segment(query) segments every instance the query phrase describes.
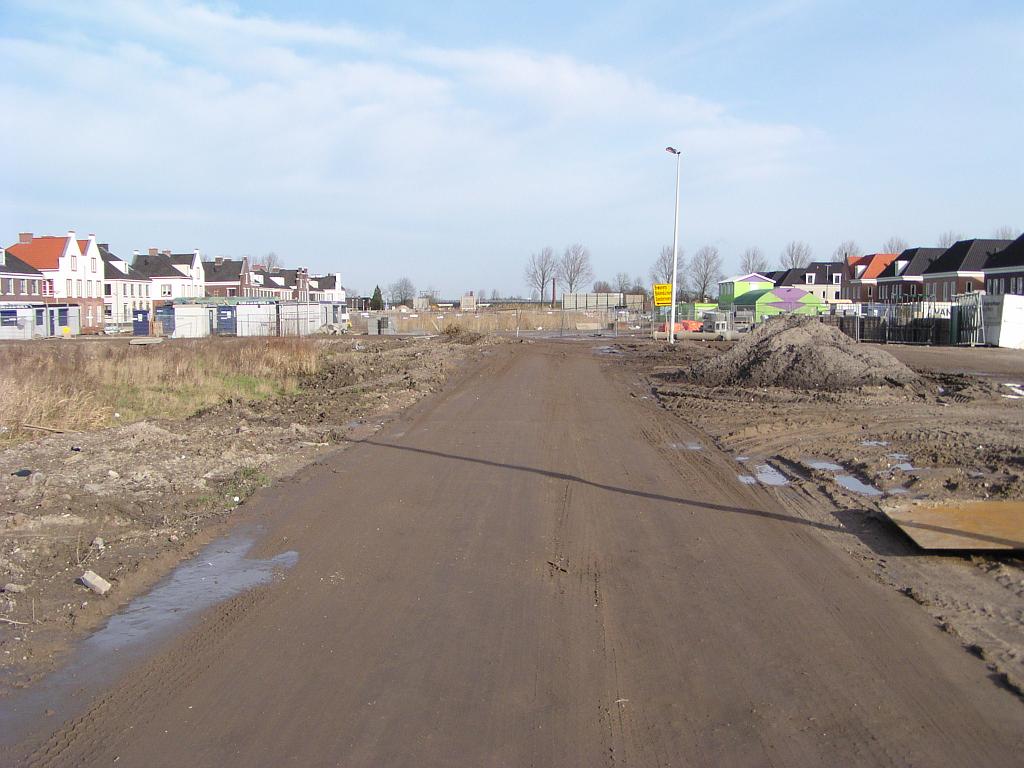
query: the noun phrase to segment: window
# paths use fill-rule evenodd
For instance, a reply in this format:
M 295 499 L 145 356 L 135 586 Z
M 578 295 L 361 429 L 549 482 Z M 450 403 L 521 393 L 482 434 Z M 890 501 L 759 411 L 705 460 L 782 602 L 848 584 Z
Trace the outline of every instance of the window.
M 815 275 L 812 273 L 805 273 L 805 284 L 811 285 L 815 283 Z
M 837 300 L 840 298 L 840 290 L 839 292 L 838 290 L 834 292 L 834 299 Z
M 91 270 L 93 273 L 97 272 L 97 260 L 94 256 L 91 260 Z
M 66 296 L 70 298 L 73 294 L 73 281 L 69 278 L 66 282 Z
M 130 286 L 129 295 L 133 297 L 135 296 L 135 285 L 133 282 Z
M 161 296 L 164 297 L 169 297 L 172 295 L 171 286 L 168 284 L 161 284 L 160 288 Z
M 92 297 L 93 285 L 93 280 L 86 280 L 86 288 L 85 297 Z
M 868 297 L 869 299 L 873 298 L 873 286 L 869 285 L 868 288 Z
M 144 285 L 145 298 L 149 298 L 150 296 L 150 287 L 148 283 Z
M 832 283 L 835 285 L 840 285 L 842 276 L 841 273 L 834 273 L 831 275 L 832 279 Z
M 112 284 L 109 282 L 104 282 L 104 296 L 112 296 Z
M 77 271 L 77 256 L 73 255 L 71 257 L 71 270 L 73 271 Z

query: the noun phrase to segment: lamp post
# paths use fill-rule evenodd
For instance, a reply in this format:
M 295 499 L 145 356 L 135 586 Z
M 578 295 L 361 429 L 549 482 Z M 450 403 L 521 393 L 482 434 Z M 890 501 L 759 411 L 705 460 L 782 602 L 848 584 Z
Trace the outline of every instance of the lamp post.
M 674 335 L 676 310 L 678 259 L 679 202 L 681 152 L 671 147 L 666 147 L 666 151 L 676 156 L 677 163 L 676 178 L 674 220 L 672 272 L 671 281 L 671 298 L 670 319 L 668 333 L 668 340 L 671 345 L 675 343 Z

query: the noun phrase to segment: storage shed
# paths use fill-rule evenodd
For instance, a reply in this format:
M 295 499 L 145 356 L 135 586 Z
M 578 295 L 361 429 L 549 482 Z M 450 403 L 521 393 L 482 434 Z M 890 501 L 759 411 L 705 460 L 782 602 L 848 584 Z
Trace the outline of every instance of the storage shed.
M 768 290 L 751 290 L 732 299 L 732 308 L 737 311 L 751 311 L 756 322 L 768 317 L 783 314 L 816 315 L 823 311 L 824 305 L 821 298 L 807 291 L 793 287 L 781 287 Z

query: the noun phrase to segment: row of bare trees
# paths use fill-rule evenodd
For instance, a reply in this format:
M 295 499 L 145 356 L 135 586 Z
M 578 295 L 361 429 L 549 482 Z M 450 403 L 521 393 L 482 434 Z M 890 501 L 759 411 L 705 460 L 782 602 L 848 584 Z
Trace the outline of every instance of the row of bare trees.
M 569 293 L 575 293 L 594 277 L 589 250 L 581 243 L 574 243 L 565 248 L 561 256 L 557 256 L 553 248 L 545 247 L 530 256 L 525 269 L 524 278 L 532 293 L 542 299 L 549 288 L 553 277 Z

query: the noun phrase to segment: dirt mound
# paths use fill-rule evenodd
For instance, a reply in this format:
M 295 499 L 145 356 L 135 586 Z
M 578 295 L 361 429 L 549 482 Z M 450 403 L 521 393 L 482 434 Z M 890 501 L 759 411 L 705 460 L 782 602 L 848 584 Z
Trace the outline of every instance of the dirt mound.
M 783 386 L 799 389 L 844 390 L 866 385 L 906 385 L 918 381 L 918 375 L 883 349 L 855 342 L 833 326 L 827 325 L 814 318 L 790 316 L 776 318 L 764 323 L 730 350 L 718 356 L 698 361 L 682 372 L 685 377 L 705 385 Z

